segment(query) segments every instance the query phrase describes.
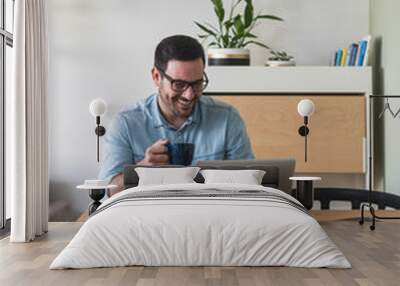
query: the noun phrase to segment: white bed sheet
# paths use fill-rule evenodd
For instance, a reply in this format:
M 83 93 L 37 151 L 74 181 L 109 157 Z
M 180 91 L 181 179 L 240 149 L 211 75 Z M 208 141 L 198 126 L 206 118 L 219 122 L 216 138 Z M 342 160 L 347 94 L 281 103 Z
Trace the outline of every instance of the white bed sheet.
M 251 198 L 193 198 L 149 199 L 126 201 L 113 205 L 115 201 L 122 197 L 136 192 L 172 190 L 197 190 L 214 189 L 231 191 L 244 189 L 259 190 L 283 196 L 292 201 L 297 202 L 294 198 L 278 190 L 261 186 L 230 184 L 193 184 L 136 187 L 124 191 L 106 200 L 99 208 L 104 210 L 89 218 L 72 240 L 50 265 L 50 269 L 106 267 L 136 265 L 155 266 L 278 266 L 350 268 L 350 263 L 327 235 L 315 219 L 296 208 L 287 204 Z

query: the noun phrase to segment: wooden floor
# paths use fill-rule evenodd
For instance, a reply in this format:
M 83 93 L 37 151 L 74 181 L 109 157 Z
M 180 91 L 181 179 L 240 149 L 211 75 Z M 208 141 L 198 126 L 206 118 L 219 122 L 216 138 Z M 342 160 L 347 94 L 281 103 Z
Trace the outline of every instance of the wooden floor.
M 279 267 L 131 267 L 76 270 L 48 270 L 49 264 L 75 234 L 83 223 L 78 222 L 64 223 L 50 223 L 49 233 L 43 237 L 31 243 L 25 244 L 10 244 L 7 237 L 0 241 L 0 286 L 35 285 L 138 285 L 142 286 L 153 285 L 165 285 L 169 286 L 192 285 L 309 285 L 400 285 L 400 222 L 392 221 L 377 222 L 376 231 L 370 231 L 368 222 L 361 227 L 356 220 L 343 220 L 341 221 L 320 221 L 323 227 L 349 260 L 354 268 L 348 270 L 334 269 L 314 269 Z

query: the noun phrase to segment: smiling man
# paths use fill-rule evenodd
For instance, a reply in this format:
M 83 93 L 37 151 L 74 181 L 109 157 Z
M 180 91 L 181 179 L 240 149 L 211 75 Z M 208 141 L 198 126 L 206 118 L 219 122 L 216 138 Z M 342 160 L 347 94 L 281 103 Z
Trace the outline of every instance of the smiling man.
M 123 166 L 127 164 L 156 165 L 169 164 L 169 157 L 166 143 L 194 143 L 193 163 L 200 160 L 247 159 L 254 158 L 245 126 L 238 112 L 233 107 L 209 97 L 201 96 L 208 83 L 208 79 L 205 70 L 205 58 L 203 49 L 198 41 L 190 37 L 182 35 L 176 35 L 163 39 L 158 45 L 155 52 L 154 66 L 151 72 L 153 81 L 158 88 L 158 92 L 122 111 L 118 114 L 105 138 L 105 154 L 101 168 L 99 177 L 119 186 L 112 191 L 111 195 L 122 190 L 123 186 Z

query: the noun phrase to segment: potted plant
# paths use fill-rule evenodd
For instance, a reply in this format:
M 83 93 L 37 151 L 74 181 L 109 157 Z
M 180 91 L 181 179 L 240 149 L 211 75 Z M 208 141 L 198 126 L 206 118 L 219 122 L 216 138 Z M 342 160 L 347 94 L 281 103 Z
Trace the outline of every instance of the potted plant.
M 214 7 L 214 11 L 218 21 L 217 25 L 213 25 L 209 23 L 200 23 L 195 20 L 195 24 L 201 29 L 202 33 L 198 35 L 203 42 L 208 41 L 208 65 L 250 65 L 250 55 L 249 51 L 246 47 L 251 44 L 254 44 L 268 49 L 268 46 L 258 41 L 256 36 L 251 32 L 259 22 L 266 19 L 280 21 L 284 21 L 280 17 L 258 13 L 254 13 L 254 8 L 251 0 L 236 0 L 230 8 L 229 13 L 225 12 L 222 0 L 211 0 Z M 242 13 L 238 13 L 237 9 L 241 3 L 245 4 Z
M 293 56 L 288 55 L 285 51 L 277 51 L 271 50 L 271 56 L 269 57 L 267 62 L 266 65 L 271 67 L 284 66 L 295 66 L 295 61 L 293 60 Z

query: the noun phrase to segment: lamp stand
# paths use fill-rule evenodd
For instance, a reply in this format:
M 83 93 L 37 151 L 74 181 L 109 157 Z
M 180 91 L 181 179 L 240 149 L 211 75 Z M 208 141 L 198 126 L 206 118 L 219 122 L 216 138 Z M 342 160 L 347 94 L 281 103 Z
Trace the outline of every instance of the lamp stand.
M 99 137 L 104 135 L 106 131 L 106 129 L 102 126 L 100 124 L 100 116 L 96 116 L 96 124 L 97 126 L 95 130 L 95 134 L 97 135 L 97 162 L 99 162 Z
M 309 128 L 307 127 L 308 123 L 308 116 L 304 116 L 304 125 L 302 126 L 298 129 L 298 133 L 302 136 L 305 137 L 305 162 L 307 162 L 307 139 L 309 132 Z
M 89 215 L 96 211 L 96 210 L 101 204 L 100 200 L 104 197 L 106 190 L 107 189 L 90 189 L 89 192 L 89 196 L 93 201 L 89 206 Z
M 385 95 L 369 95 L 370 100 L 369 101 L 369 155 L 368 166 L 369 174 L 368 203 L 361 204 L 361 216 L 359 222 L 360 225 L 363 225 L 364 221 L 364 208 L 368 208 L 372 217 L 372 223 L 370 226 L 370 230 L 375 230 L 376 219 L 382 219 L 380 220 L 391 219 L 400 219 L 400 217 L 390 217 L 386 216 L 384 217 L 376 215 L 374 206 L 372 206 L 372 178 L 373 168 L 372 145 L 372 132 L 371 130 L 373 125 L 371 120 L 372 116 L 372 108 L 371 99 L 378 98 L 400 98 L 400 95 L 391 95 L 393 96 Z

